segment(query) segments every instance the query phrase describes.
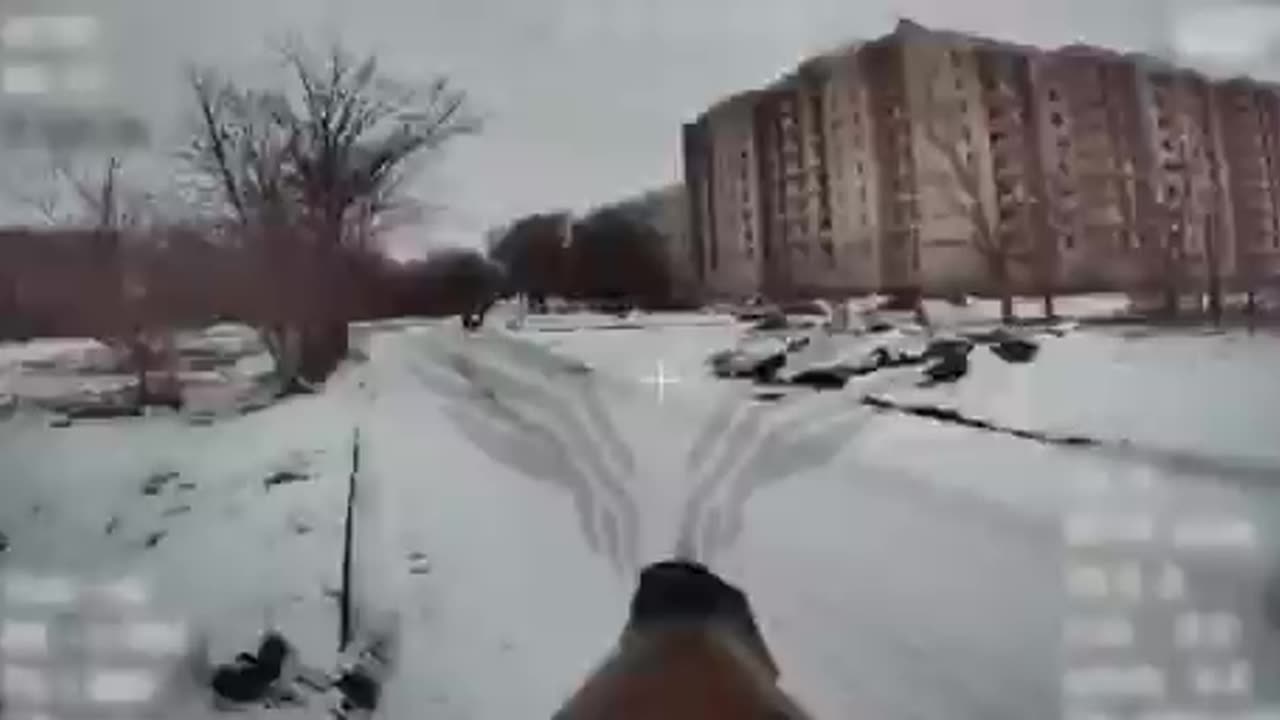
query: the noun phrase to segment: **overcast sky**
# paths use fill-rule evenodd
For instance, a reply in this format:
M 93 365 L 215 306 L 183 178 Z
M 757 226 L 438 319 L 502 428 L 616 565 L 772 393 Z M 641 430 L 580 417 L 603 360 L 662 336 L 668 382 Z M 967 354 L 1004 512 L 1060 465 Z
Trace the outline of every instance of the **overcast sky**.
M 808 55 L 851 39 L 880 35 L 901 15 L 923 23 L 1038 44 L 1059 44 L 1077 40 L 1126 49 L 1157 49 L 1168 46 L 1171 31 L 1164 0 L 654 0 L 122 0 L 79 0 L 104 16 L 107 31 L 120 37 L 111 62 L 120 68 L 118 96 L 169 124 L 184 97 L 179 75 L 182 62 L 195 60 L 262 77 L 266 39 L 293 31 L 324 41 L 336 37 L 357 50 L 374 50 L 403 77 L 447 73 L 468 90 L 488 121 L 483 135 L 458 142 L 434 167 L 417 189 L 431 202 L 446 205 L 432 225 L 399 238 L 399 255 L 440 244 L 479 244 L 485 229 L 523 213 L 557 207 L 581 209 L 679 179 L 679 126 L 721 96 L 766 82 Z M 23 0 L 40 8 L 77 0 Z

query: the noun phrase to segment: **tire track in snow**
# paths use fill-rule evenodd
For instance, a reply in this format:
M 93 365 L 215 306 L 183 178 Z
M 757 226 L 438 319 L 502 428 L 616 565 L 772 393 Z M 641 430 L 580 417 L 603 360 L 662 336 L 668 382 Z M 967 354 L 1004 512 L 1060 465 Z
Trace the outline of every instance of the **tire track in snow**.
M 706 561 L 732 544 L 742 532 L 746 503 L 756 491 L 828 465 L 875 415 L 866 408 L 851 404 L 839 393 L 814 393 L 789 402 L 763 405 L 749 397 L 728 393 L 698 433 L 687 455 L 686 466 L 694 487 L 685 507 L 675 554 Z M 897 372 L 878 377 L 877 387 L 900 382 L 905 373 Z
M 634 475 L 635 461 L 629 447 L 623 442 L 601 400 L 598 385 L 586 365 L 559 356 L 533 344 L 482 333 L 450 341 L 435 333 L 422 338 L 421 352 L 405 368 L 421 385 L 445 399 L 447 416 L 467 440 L 493 460 L 529 478 L 545 482 L 571 493 L 581 532 L 592 550 L 605 556 L 618 572 L 629 575 L 639 569 L 639 509 L 626 483 Z

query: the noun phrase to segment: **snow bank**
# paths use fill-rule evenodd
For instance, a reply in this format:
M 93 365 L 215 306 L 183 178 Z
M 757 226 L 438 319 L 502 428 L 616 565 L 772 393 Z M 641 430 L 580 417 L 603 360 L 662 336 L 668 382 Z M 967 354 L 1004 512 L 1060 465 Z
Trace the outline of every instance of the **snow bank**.
M 0 395 L 14 408 L 29 407 L 58 412 L 89 407 L 127 407 L 137 381 L 124 352 L 91 339 L 43 339 L 0 346 Z M 196 331 L 178 331 L 173 337 L 177 363 L 172 378 L 178 382 L 186 411 L 199 415 L 223 415 L 235 412 L 248 405 L 259 403 L 271 378 L 273 362 L 256 331 L 244 325 L 222 324 Z M 150 373 L 151 381 L 159 386 L 172 380 L 167 369 Z
M 925 299 L 924 304 L 931 323 L 938 328 L 957 328 L 979 325 L 996 324 L 1001 321 L 999 299 L 968 297 L 965 305 L 958 305 L 942 299 Z M 1127 313 L 1131 308 L 1131 299 L 1124 293 L 1079 294 L 1054 297 L 1055 313 L 1061 320 L 1080 320 L 1109 318 Z M 911 311 L 886 311 L 876 310 L 889 299 L 879 296 L 869 296 L 845 301 L 852 317 L 889 319 L 896 323 L 915 322 Z M 1035 297 L 1016 297 L 1014 301 L 1014 311 L 1017 318 L 1036 320 L 1044 317 L 1042 299 Z
M 89 338 L 48 338 L 19 343 L 0 343 L 0 372 L 12 371 L 24 368 L 56 370 L 66 372 L 88 372 L 114 369 L 118 364 L 115 352 L 97 340 Z
M 886 394 L 900 401 L 937 403 L 957 408 L 970 415 L 1030 429 L 1079 434 L 1171 450 L 1184 450 L 1280 466 L 1280 450 L 1273 441 L 1280 382 L 1273 361 L 1280 352 L 1280 336 L 1239 331 L 1211 334 L 1180 332 L 1133 335 L 1104 331 L 1077 331 L 1060 338 L 1043 338 L 1037 361 L 1024 365 L 1007 365 L 982 347 L 973 352 L 970 375 L 955 385 L 923 389 L 906 386 Z

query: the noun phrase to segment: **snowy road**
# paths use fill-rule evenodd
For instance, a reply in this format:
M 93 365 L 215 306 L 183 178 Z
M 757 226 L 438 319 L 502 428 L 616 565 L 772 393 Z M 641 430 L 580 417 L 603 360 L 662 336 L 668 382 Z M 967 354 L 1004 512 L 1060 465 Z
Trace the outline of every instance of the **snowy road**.
M 820 717 L 1019 719 L 1056 716 L 1059 707 L 1060 635 L 1064 613 L 1062 519 L 1103 478 L 1163 514 L 1194 507 L 1246 511 L 1265 528 L 1271 491 L 1128 459 L 1122 460 L 867 411 L 849 400 L 859 389 L 773 405 L 747 402 L 744 387 L 707 380 L 702 364 L 707 353 L 733 342 L 733 328 L 697 327 L 464 337 L 447 325 L 373 333 L 368 364 L 350 369 L 323 396 L 299 399 L 232 421 L 198 429 L 159 420 L 55 430 L 17 420 L 0 425 L 0 463 L 5 473 L 0 528 L 12 540 L 5 567 L 73 573 L 134 572 L 154 582 L 160 602 L 213 633 L 215 652 L 242 650 L 264 623 L 281 626 L 315 665 L 330 662 L 336 629 L 333 600 L 352 432 L 359 427 L 362 447 L 356 562 L 362 623 L 398 622 L 404 652 L 386 701 L 386 717 L 469 718 L 545 717 L 616 639 L 636 567 L 685 546 L 750 591 L 789 688 Z M 1070 423 L 1070 393 L 1055 385 L 1043 416 L 1033 412 L 1045 389 L 1035 383 L 1038 364 L 995 379 L 992 391 L 962 384 L 955 396 L 1016 422 Z M 1212 557 L 1190 567 L 1226 600 L 1256 613 L 1258 560 Z M 1119 386 L 1091 400 L 1113 428 L 1127 429 Z M 1078 346 L 1069 338 L 1045 353 L 1050 370 L 1061 354 L 1121 353 L 1127 345 Z M 138 491 L 157 471 L 178 473 L 156 495 Z M 282 469 L 297 469 L 307 480 L 275 485 L 263 481 Z M 653 377 L 675 377 L 659 394 Z
M 505 655 L 538 708 L 554 703 L 585 661 L 618 626 L 626 582 L 608 571 L 608 564 L 632 570 L 638 553 L 593 540 L 593 529 L 611 528 L 616 543 L 638 545 L 640 563 L 668 555 L 692 524 L 702 557 L 753 592 L 766 634 L 776 645 L 788 685 L 822 717 L 956 717 L 1021 718 L 1059 706 L 1060 634 L 1064 615 L 1062 517 L 1069 509 L 1089 501 L 1078 494 L 1099 478 L 1141 489 L 1143 502 L 1171 515 L 1183 507 L 1259 510 L 1256 495 L 1210 478 L 1168 475 L 1160 468 L 870 413 L 839 397 L 803 399 L 797 409 L 746 403 L 742 388 L 706 381 L 702 364 L 707 353 L 730 342 L 732 334 L 699 327 L 523 336 L 387 336 L 382 356 L 399 356 L 427 394 L 416 399 L 389 364 L 382 382 L 396 393 L 374 417 L 385 420 L 423 411 L 423 404 L 451 397 L 441 408 L 455 428 L 411 444 L 421 459 L 471 457 L 453 481 L 459 495 L 435 522 L 404 521 L 405 526 L 440 535 L 425 544 L 457 543 L 456 556 L 470 564 L 477 549 L 506 570 L 497 579 L 476 567 L 473 591 L 458 590 L 461 578 L 446 583 L 459 598 L 494 598 L 495 605 L 461 609 L 449 626 L 477 626 L 523 637 Z M 1252 560 L 1211 556 L 1189 569 L 1215 586 L 1261 571 Z M 484 675 L 492 654 L 476 650 L 472 668 L 446 661 L 454 689 Z M 504 608 L 517 596 L 538 607 L 539 621 L 515 620 Z M 658 361 L 676 380 L 660 397 L 649 382 Z M 537 426 L 561 449 L 523 446 Z M 467 367 L 462 385 L 449 386 L 439 369 Z M 1219 594 L 1256 613 L 1256 597 L 1232 595 L 1233 585 Z M 509 699 L 472 699 L 467 704 L 495 703 L 491 717 L 501 717 Z M 398 421 L 376 435 L 403 447 Z M 562 462 L 595 454 L 598 459 L 575 469 Z M 537 493 L 547 482 L 563 484 L 559 494 Z M 563 662 L 547 663 L 547 653 L 566 648 Z M 582 360 L 594 370 L 585 374 L 563 359 Z M 748 458 L 737 467 L 705 458 Z M 556 355 L 539 356 L 525 343 L 536 343 Z M 492 517 L 493 523 L 476 528 L 475 517 Z M 473 450 L 459 453 L 459 434 Z M 608 448 L 620 441 L 630 452 Z

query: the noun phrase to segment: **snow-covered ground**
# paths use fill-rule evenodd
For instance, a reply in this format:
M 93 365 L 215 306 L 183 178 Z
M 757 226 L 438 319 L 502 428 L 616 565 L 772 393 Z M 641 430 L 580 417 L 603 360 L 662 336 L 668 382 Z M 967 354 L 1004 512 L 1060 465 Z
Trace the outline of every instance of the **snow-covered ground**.
M 9 542 L 0 569 L 91 578 L 135 576 L 152 586 L 156 613 L 180 615 L 208 639 L 215 660 L 249 649 L 264 626 L 283 629 L 308 664 L 325 667 L 334 661 L 343 513 L 357 432 L 360 446 L 356 523 L 358 622 L 367 629 L 398 628 L 400 658 L 385 699 L 383 718 L 546 718 L 617 637 L 638 566 L 686 546 L 750 592 L 789 689 L 820 718 L 851 717 L 1008 720 L 1055 716 L 1059 706 L 1059 630 L 1064 611 L 1062 517 L 1105 480 L 1144 488 L 1160 513 L 1190 507 L 1245 511 L 1265 529 L 1275 507 L 1270 488 L 1189 469 L 1175 472 L 1155 454 L 1103 455 L 874 412 L 855 402 L 863 391 L 952 404 L 1008 423 L 1084 432 L 1280 469 L 1272 440 L 1280 413 L 1280 374 L 1266 371 L 1280 344 L 1274 337 L 1155 335 L 1138 339 L 1086 331 L 1047 341 L 1038 362 L 1022 367 L 976 361 L 973 376 L 951 389 L 915 390 L 905 376 L 860 378 L 842 393 L 801 395 L 780 404 L 752 402 L 748 385 L 710 379 L 705 357 L 736 342 L 741 330 L 720 318 L 692 316 L 643 318 L 632 327 L 572 332 L 506 331 L 500 322 L 472 337 L 454 322 L 383 323 L 362 327 L 370 360 L 345 367 L 324 392 L 202 427 L 160 417 L 53 427 L 23 412 L 0 425 L 0 530 Z M 1244 605 L 1275 542 L 1263 532 L 1263 560 L 1208 558 L 1191 568 Z M 324 717 L 314 708 L 290 711 L 297 717 Z

